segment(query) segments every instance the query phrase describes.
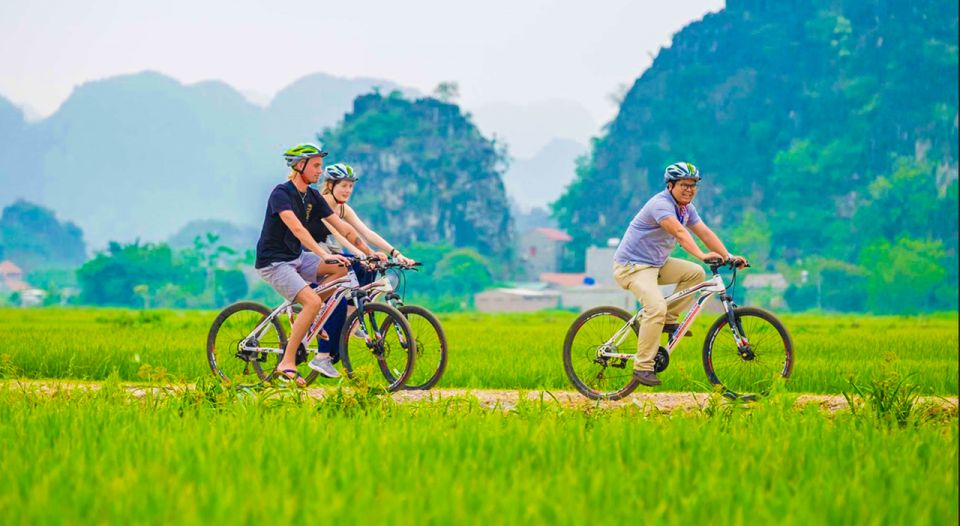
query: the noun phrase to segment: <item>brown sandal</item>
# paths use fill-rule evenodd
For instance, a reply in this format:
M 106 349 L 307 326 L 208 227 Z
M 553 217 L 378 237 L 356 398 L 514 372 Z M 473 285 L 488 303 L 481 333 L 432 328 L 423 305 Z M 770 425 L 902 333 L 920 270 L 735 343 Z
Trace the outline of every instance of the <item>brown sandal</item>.
M 301 388 L 306 387 L 306 383 L 302 376 L 296 369 L 287 369 L 281 370 L 277 369 L 275 372 L 275 377 L 284 383 L 288 383 L 292 382 L 296 386 Z

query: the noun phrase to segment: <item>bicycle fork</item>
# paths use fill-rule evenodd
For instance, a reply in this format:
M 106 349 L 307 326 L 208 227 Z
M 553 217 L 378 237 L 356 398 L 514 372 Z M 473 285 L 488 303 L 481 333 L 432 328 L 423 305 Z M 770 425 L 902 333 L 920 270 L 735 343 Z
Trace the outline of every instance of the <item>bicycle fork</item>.
M 727 321 L 737 345 L 739 355 L 744 360 L 749 361 L 754 359 L 755 355 L 745 334 L 741 323 L 735 312 L 736 306 L 731 296 L 725 293 L 719 296 L 723 304 L 727 319 Z

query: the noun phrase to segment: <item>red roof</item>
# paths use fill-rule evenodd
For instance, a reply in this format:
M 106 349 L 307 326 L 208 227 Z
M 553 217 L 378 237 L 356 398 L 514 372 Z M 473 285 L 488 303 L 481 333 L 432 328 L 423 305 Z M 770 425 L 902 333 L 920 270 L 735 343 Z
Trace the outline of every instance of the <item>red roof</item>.
M 561 286 L 570 287 L 582 285 L 584 284 L 585 273 L 541 273 L 539 276 L 539 281 L 545 283 Z
M 541 227 L 534 230 L 539 234 L 540 234 L 549 239 L 557 241 L 569 241 L 573 238 L 566 233 L 560 230 L 551 228 Z
M 0 262 L 0 275 L 18 274 L 22 274 L 22 270 L 16 265 L 12 262 L 8 260 Z
M 29 284 L 21 280 L 17 279 L 8 278 L 3 282 L 6 288 L 12 291 L 17 292 L 23 291 L 32 288 Z

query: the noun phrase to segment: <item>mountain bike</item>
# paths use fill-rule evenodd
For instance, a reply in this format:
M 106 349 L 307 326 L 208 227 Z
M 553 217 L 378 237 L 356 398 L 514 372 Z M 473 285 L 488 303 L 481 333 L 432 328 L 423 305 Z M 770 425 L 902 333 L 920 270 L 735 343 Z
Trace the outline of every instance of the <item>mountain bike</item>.
M 356 310 L 346 318 L 340 339 L 341 358 L 348 376 L 353 378 L 363 370 L 370 370 L 374 377 L 383 377 L 382 386 L 392 392 L 401 388 L 413 371 L 416 354 L 413 350 L 413 332 L 405 316 L 391 305 L 370 301 L 377 282 L 361 287 L 349 277 L 343 277 L 321 285 L 311 284 L 316 294 L 333 291 L 312 323 L 297 350 L 296 361 L 298 368 L 308 360 L 311 353 L 310 345 L 341 301 L 351 302 Z M 286 328 L 294 323 L 299 307 L 288 300 L 272 310 L 260 303 L 243 301 L 227 306 L 214 320 L 207 337 L 207 359 L 212 372 L 227 382 L 240 384 L 272 381 L 278 376 L 275 370 L 287 345 Z M 304 377 L 309 386 L 320 374 L 311 370 Z
M 703 366 L 709 381 L 730 398 L 745 398 L 767 393 L 776 380 L 790 377 L 794 363 L 793 344 L 785 327 L 772 313 L 758 308 L 737 306 L 728 292 L 736 285 L 737 268 L 733 261 L 707 260 L 713 277 L 693 287 L 675 292 L 665 299 L 668 305 L 696 293 L 700 294 L 675 331 L 669 335 L 667 347 L 660 346 L 655 357 L 655 372 L 659 373 L 667 369 L 671 355 L 708 300 L 717 293 L 725 311 L 707 331 L 702 350 Z M 632 374 L 642 310 L 633 315 L 618 307 L 604 306 L 585 311 L 571 325 L 564 340 L 563 359 L 565 372 L 578 391 L 591 399 L 618 400 L 632 393 L 639 384 Z M 726 286 L 719 270 L 725 267 L 732 268 L 732 278 Z
M 426 308 L 416 305 L 405 305 L 403 301 L 406 280 L 404 272 L 410 270 L 416 271 L 421 264 L 417 263 L 412 266 L 406 266 L 397 262 L 373 262 L 374 269 L 388 279 L 380 281 L 380 285 L 372 287 L 373 300 L 391 305 L 405 316 L 412 328 L 415 341 L 416 356 L 416 367 L 403 388 L 409 390 L 429 390 L 441 379 L 447 365 L 448 347 L 443 328 L 438 318 Z M 389 278 L 396 276 L 396 284 Z

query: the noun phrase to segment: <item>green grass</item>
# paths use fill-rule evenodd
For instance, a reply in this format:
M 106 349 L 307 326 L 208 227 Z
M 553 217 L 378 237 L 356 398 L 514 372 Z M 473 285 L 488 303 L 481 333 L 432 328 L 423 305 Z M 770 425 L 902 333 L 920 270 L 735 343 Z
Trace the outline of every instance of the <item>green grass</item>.
M 401 406 L 366 392 L 342 393 L 319 402 L 285 390 L 239 395 L 201 383 L 197 391 L 135 401 L 112 380 L 98 392 L 67 391 L 39 395 L 10 381 L 0 386 L 0 448 L 6 452 L 0 474 L 0 502 L 5 524 L 173 523 L 488 524 L 798 524 L 956 524 L 958 517 L 958 436 L 956 412 L 916 413 L 903 428 L 861 412 L 828 415 L 813 407 L 795 411 L 787 398 L 770 398 L 750 409 L 717 405 L 688 414 L 646 415 L 638 408 L 585 411 L 559 407 L 552 403 L 526 402 L 510 412 L 485 410 L 472 401 L 455 399 Z
M 0 363 L 6 371 L 32 378 L 104 379 L 115 370 L 121 379 L 135 381 L 144 363 L 164 369 L 176 378 L 188 381 L 211 374 L 205 360 L 206 335 L 216 312 L 192 311 L 137 311 L 117 309 L 0 309 Z M 782 317 L 795 342 L 796 364 L 788 389 L 795 392 L 838 393 L 850 389 L 849 378 L 862 381 L 893 373 L 911 378 L 923 394 L 956 395 L 958 391 L 958 317 L 954 314 L 911 317 L 886 317 L 843 315 L 786 315 Z M 440 387 L 572 390 L 564 374 L 561 356 L 563 338 L 575 315 L 563 311 L 539 314 L 512 314 L 490 315 L 471 313 L 440 315 L 450 343 L 450 363 Z M 660 390 L 705 391 L 706 381 L 700 358 L 704 333 L 717 314 L 705 314 L 694 327 L 695 337 L 685 338 L 662 377 L 664 385 Z

